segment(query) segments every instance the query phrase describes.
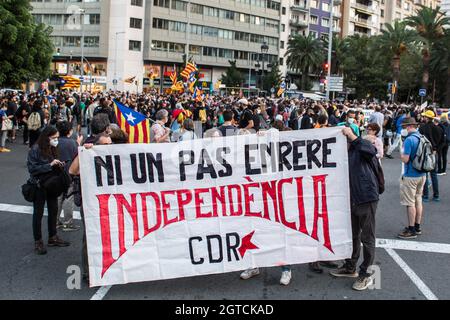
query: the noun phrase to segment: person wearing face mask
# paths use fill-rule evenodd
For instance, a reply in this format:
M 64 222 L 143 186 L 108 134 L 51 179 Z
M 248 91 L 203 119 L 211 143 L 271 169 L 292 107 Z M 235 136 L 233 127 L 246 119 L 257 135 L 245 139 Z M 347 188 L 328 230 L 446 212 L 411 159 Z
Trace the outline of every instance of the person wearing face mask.
M 35 242 L 35 252 L 40 255 L 47 253 L 42 238 L 41 225 L 45 204 L 47 204 L 48 212 L 48 231 L 49 235 L 48 242 L 48 246 L 63 247 L 71 245 L 57 236 L 57 222 L 58 198 L 64 191 L 60 182 L 57 177 L 60 171 L 63 170 L 64 164 L 58 158 L 58 152 L 57 148 L 59 140 L 59 134 L 55 127 L 48 126 L 43 129 L 38 139 L 29 152 L 27 162 L 27 167 L 32 179 L 36 179 L 39 182 L 33 203 L 33 234 Z
M 356 123 L 356 112 L 353 110 L 349 110 L 346 115 L 347 117 L 345 122 L 342 122 L 337 125 L 340 126 L 344 126 L 349 127 L 353 130 L 354 134 L 358 137 L 360 136 L 360 131 L 358 126 Z
M 390 145 L 387 152 L 386 153 L 386 157 L 390 159 L 393 159 L 392 153 L 398 146 L 401 150 L 402 146 L 402 123 L 407 117 L 404 110 L 400 109 L 397 116 L 393 121 L 393 123 L 395 131 L 392 143 Z M 404 132 L 403 132 L 404 135 L 406 133 Z

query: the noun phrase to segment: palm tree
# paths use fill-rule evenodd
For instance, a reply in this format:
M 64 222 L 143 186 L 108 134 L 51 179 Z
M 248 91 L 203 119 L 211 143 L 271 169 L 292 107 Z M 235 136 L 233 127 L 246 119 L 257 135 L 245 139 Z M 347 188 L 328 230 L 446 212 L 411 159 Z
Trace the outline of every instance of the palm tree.
M 341 38 L 335 34 L 333 34 L 332 43 L 332 49 L 331 70 L 331 74 L 335 74 L 342 75 L 343 73 L 343 61 L 348 47 L 348 43 L 347 39 Z M 326 54 L 328 49 L 328 38 L 323 38 L 323 46 Z
M 442 75 L 446 74 L 446 85 L 445 102 L 444 100 L 445 105 L 450 105 L 450 29 L 446 29 L 444 37 L 434 45 L 433 52 L 430 63 L 431 69 L 437 74 Z
M 386 51 L 392 54 L 393 82 L 394 83 L 398 83 L 399 78 L 400 74 L 400 60 L 401 56 L 409 51 L 414 41 L 417 36 L 413 30 L 407 29 L 406 23 L 395 20 L 394 24 L 385 23 L 386 30 L 381 30 L 382 34 L 378 37 L 377 41 L 379 46 L 380 52 L 386 53 Z
M 432 46 L 444 36 L 444 27 L 450 25 L 450 17 L 446 17 L 444 13 L 440 11 L 440 7 L 439 6 L 434 9 L 421 5 L 415 16 L 410 16 L 405 19 L 407 25 L 415 28 L 423 45 L 422 50 L 423 69 L 422 84 L 422 88 L 427 89 L 429 80 L 429 70 Z
M 288 40 L 286 56 L 287 56 L 286 64 L 289 68 L 297 72 L 301 72 L 302 76 L 301 89 L 305 91 L 308 81 L 308 75 L 311 68 L 313 69 L 319 67 L 323 61 L 323 49 L 322 42 L 311 35 L 310 33 L 307 37 L 300 35 L 296 35 Z

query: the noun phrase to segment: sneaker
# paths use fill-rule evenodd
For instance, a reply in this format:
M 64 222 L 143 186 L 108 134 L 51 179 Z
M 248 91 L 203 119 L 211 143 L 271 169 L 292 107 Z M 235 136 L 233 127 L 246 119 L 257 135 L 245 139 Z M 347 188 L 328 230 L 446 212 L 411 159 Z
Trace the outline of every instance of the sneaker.
M 440 198 L 438 197 L 433 197 L 433 201 L 436 202 L 440 202 Z
M 390 155 L 386 154 L 385 157 L 390 159 L 394 159 L 394 157 Z
M 402 233 L 398 234 L 398 238 L 407 240 L 408 239 L 412 239 L 417 238 L 417 236 L 416 232 L 410 230 L 409 228 L 405 228 L 405 229 Z
M 42 240 L 38 240 L 40 241 L 35 241 L 35 250 L 36 254 L 41 255 L 45 255 L 47 253 L 47 249 L 46 251 L 44 244 Z
M 352 287 L 354 290 L 361 291 L 368 289 L 373 283 L 374 282 L 372 277 L 370 276 L 368 277 L 360 276 L 355 282 Z
M 320 267 L 319 262 L 312 262 L 310 263 L 309 264 L 309 269 L 314 272 L 319 274 L 323 273 L 323 269 Z
M 74 224 L 71 224 L 67 225 L 63 225 L 62 230 L 65 232 L 78 231 L 80 228 L 80 226 Z
M 422 230 L 420 227 L 419 229 L 415 228 L 415 231 L 416 235 L 422 235 Z
M 0 152 L 2 153 L 6 153 L 11 152 L 11 150 L 6 148 L 0 148 Z
M 290 282 L 292 277 L 291 272 L 292 271 L 283 271 L 281 276 L 280 283 L 281 285 L 285 285 L 285 286 L 289 285 Z
M 358 272 L 357 272 L 354 270 L 349 270 L 344 264 L 344 266 L 335 270 L 330 271 L 330 274 L 335 277 L 341 277 L 354 278 L 358 277 Z
M 422 201 L 428 203 L 429 202 L 429 198 L 422 197 Z
M 242 272 L 240 276 L 241 279 L 246 280 L 251 278 L 260 274 L 259 268 L 250 268 L 252 269 L 248 269 Z
M 50 238 L 49 238 L 48 242 L 48 246 L 55 247 L 65 247 L 70 246 L 70 242 L 65 241 L 58 237 L 59 236 L 54 236 Z

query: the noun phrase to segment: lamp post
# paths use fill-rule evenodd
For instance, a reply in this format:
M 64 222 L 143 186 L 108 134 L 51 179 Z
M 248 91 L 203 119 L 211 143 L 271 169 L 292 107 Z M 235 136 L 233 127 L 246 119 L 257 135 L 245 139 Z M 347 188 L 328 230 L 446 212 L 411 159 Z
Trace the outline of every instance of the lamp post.
M 79 9 L 80 16 L 81 30 L 81 65 L 80 72 L 81 78 L 83 81 L 81 81 L 80 92 L 80 96 L 82 95 L 83 87 L 83 83 L 84 81 L 83 77 L 84 73 L 84 66 L 83 68 L 84 60 L 84 25 L 85 9 Z
M 265 41 L 261 46 L 262 60 L 262 68 L 261 81 L 261 85 L 263 92 L 264 90 L 264 83 L 265 61 L 265 54 L 268 52 L 269 48 L 269 47 Z
M 331 58 L 332 48 L 333 20 L 333 14 L 334 0 L 331 0 L 330 7 L 331 8 L 330 13 L 329 29 L 328 42 L 328 56 L 327 65 L 328 63 L 327 73 L 326 100 L 329 101 L 330 99 L 330 86 L 331 66 Z
M 118 90 L 117 89 L 117 64 L 118 60 L 117 56 L 118 50 L 117 51 L 118 47 L 117 39 L 119 34 L 125 34 L 125 31 L 120 31 L 122 32 L 116 32 L 115 35 L 115 54 L 114 71 L 114 77 L 113 81 L 114 87 L 114 91 Z

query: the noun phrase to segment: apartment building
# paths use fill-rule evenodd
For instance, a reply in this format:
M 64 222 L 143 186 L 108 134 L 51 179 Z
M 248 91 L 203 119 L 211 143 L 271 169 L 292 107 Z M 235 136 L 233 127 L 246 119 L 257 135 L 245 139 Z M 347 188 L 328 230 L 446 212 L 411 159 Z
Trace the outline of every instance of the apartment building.
M 281 19 L 280 42 L 280 63 L 280 69 L 283 76 L 296 75 L 293 71 L 288 69 L 285 56 L 289 39 L 292 36 L 300 34 L 306 36 L 310 34 L 317 38 L 328 38 L 330 27 L 331 26 L 334 33 L 341 35 L 341 23 L 340 19 L 342 15 L 341 0 L 335 0 L 333 4 L 333 8 L 331 8 L 331 0 L 282 0 L 281 5 Z
M 378 34 L 380 31 L 380 0 L 343 0 L 342 34 L 344 37 L 357 34 L 361 35 L 372 36 Z
M 35 0 L 31 2 L 36 21 L 45 23 L 53 27 L 52 39 L 57 47 L 54 57 L 53 70 L 55 74 L 68 74 L 79 75 L 81 67 L 81 39 L 84 32 L 84 74 L 94 74 L 94 81 L 103 87 L 134 91 L 153 86 L 161 90 L 171 86 L 169 75 L 175 67 L 179 70 L 183 67 L 184 55 L 194 59 L 199 67 L 202 87 L 209 91 L 229 65 L 229 60 L 236 60 L 238 68 L 251 73 L 251 85 L 255 86 L 257 79 L 255 64 L 264 60 L 267 69 L 267 65 L 279 60 L 280 36 L 280 2 L 272 0 L 127 0 Z M 124 79 L 136 76 L 137 85 L 124 83 Z M 261 52 L 262 43 L 268 46 L 267 52 Z M 86 87 L 90 77 L 84 77 Z

